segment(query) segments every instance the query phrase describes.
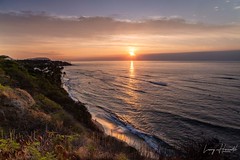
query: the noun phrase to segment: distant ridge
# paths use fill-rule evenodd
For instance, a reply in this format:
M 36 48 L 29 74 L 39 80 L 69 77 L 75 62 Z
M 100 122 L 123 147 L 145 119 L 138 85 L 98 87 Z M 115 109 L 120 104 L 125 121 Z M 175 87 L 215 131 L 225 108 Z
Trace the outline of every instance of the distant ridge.
M 228 51 L 208 51 L 190 52 L 170 53 L 151 53 L 141 54 L 136 54 L 136 57 L 133 59 L 131 59 L 128 57 L 120 55 L 105 57 L 94 57 L 74 59 L 75 62 L 77 60 L 80 61 L 127 61 L 131 60 L 140 61 L 240 61 L 240 50 L 230 50 Z
M 44 57 L 38 57 L 34 58 L 29 58 L 24 60 L 40 61 L 51 61 L 51 59 Z
M 197 52 L 191 52 L 173 53 L 163 53 L 147 54 L 139 55 L 137 58 L 137 60 L 142 60 L 161 61 L 240 61 L 240 50 L 235 50 L 231 51 L 215 51 Z

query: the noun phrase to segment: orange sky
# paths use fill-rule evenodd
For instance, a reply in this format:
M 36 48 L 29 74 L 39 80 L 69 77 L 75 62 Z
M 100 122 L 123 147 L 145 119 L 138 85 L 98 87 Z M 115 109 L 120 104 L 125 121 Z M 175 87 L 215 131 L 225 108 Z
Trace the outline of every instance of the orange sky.
M 61 17 L 44 14 L 20 13 L 0 13 L 0 54 L 5 54 L 15 58 L 44 57 L 48 57 L 54 59 L 65 59 L 69 60 L 96 57 L 111 57 L 116 56 L 129 57 L 129 47 L 136 47 L 135 55 L 153 53 L 189 52 L 194 51 L 234 50 L 238 50 L 240 42 L 240 27 L 238 24 L 224 25 L 213 25 L 189 22 L 180 18 L 148 19 L 140 21 L 122 21 L 107 17 Z

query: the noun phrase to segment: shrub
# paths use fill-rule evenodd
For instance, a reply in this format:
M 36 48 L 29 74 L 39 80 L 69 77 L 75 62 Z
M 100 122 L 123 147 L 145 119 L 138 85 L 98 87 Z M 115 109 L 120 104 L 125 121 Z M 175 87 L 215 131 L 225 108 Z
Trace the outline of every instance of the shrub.
M 121 153 L 116 156 L 116 160 L 128 160 L 128 159 L 125 154 Z
M 37 100 L 38 105 L 40 108 L 41 109 L 46 113 L 52 113 L 56 112 L 60 110 L 62 110 L 61 106 L 48 98 L 42 94 L 39 94 L 33 97 Z
M 74 149 L 72 144 L 74 140 L 78 140 L 79 136 L 77 135 L 71 136 L 58 134 L 53 132 L 47 132 L 44 134 L 40 135 L 35 132 L 28 136 L 21 135 L 17 134 L 16 136 L 13 132 L 10 132 L 9 135 L 5 133 L 4 137 L 0 138 L 0 159 L 13 159 L 40 160 L 56 160 L 77 159 L 78 155 L 74 154 Z

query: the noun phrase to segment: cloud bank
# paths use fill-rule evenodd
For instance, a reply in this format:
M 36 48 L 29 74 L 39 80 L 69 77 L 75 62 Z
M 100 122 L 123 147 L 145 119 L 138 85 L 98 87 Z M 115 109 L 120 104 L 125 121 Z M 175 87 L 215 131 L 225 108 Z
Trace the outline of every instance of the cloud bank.
M 20 12 L 0 13 L 1 34 L 14 35 L 20 35 L 25 34 L 46 36 L 69 37 L 89 36 L 104 35 L 129 34 L 158 34 L 162 35 L 177 34 L 191 34 L 199 32 L 226 31 L 225 30 L 233 29 L 237 26 L 226 25 L 228 26 L 213 25 L 209 25 L 198 23 L 191 23 L 184 20 L 178 17 L 164 17 L 156 19 L 147 19 L 140 21 L 120 20 L 116 20 L 110 17 L 66 17 L 56 16 L 50 15 L 44 12 L 36 13 L 28 11 Z
M 111 54 L 115 49 L 117 54 L 120 54 L 121 48 L 131 45 L 141 48 L 141 52 L 167 52 L 199 50 L 219 50 L 240 49 L 238 45 L 240 42 L 240 27 L 238 24 L 220 25 L 212 25 L 200 23 L 195 23 L 187 21 L 179 17 L 163 17 L 136 21 L 126 20 L 119 20 L 109 17 L 88 17 L 84 16 L 76 17 L 68 17 L 51 15 L 44 12 L 37 12 L 26 11 L 22 12 L 0 12 L 0 53 L 10 51 L 15 53 L 32 52 L 65 52 L 71 52 L 71 56 L 84 56 L 84 53 L 89 52 L 88 56 L 103 53 Z M 98 49 L 102 47 L 102 52 L 95 53 L 100 50 Z

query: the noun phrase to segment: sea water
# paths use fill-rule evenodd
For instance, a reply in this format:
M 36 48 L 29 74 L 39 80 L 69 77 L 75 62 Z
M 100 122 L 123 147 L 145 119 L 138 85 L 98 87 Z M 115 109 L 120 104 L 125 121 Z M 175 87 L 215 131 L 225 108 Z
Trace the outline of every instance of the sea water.
M 240 144 L 240 62 L 173 62 L 151 61 L 115 61 L 111 62 L 99 61 L 93 61 L 91 62 L 73 62 L 73 66 L 68 66 L 64 68 L 65 75 L 63 79 L 64 85 L 72 98 L 85 103 L 91 113 L 96 120 L 103 125 L 105 132 L 125 141 L 129 142 L 133 139 L 138 138 L 144 141 L 150 147 L 156 150 L 172 147 L 178 148 L 179 144 L 183 144 L 191 139 L 197 140 L 202 137 L 212 137 L 217 138 L 225 144 L 229 146 L 234 146 Z

